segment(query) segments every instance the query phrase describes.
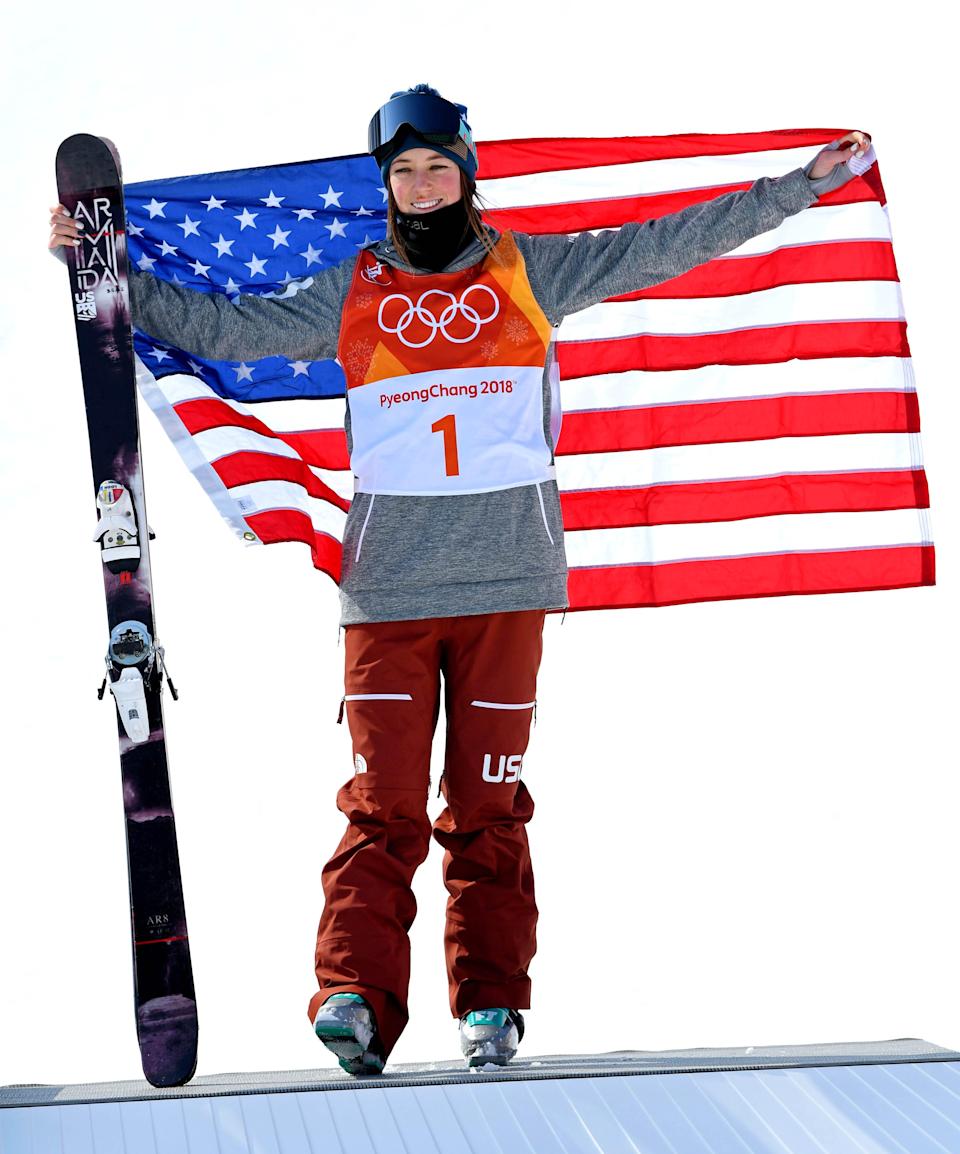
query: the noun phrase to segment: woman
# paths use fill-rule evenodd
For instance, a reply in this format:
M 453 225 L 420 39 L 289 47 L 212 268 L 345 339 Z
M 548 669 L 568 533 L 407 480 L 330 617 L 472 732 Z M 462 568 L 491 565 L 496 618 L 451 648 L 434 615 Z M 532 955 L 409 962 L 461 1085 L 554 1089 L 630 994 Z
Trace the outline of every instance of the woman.
M 468 1065 L 509 1062 L 522 1036 L 537 915 L 526 830 L 534 805 L 520 777 L 534 705 L 545 611 L 567 606 L 563 533 L 553 456 L 560 415 L 553 338 L 564 316 L 612 296 L 668 280 L 769 230 L 870 166 L 874 157 L 865 134 L 853 132 L 820 152 L 808 166 L 662 218 L 576 238 L 501 233 L 483 224 L 475 198 L 477 156 L 465 110 L 422 84 L 392 97 L 370 123 L 369 144 L 388 191 L 388 235 L 285 299 L 198 294 L 131 270 L 132 305 L 138 328 L 204 357 L 233 360 L 276 354 L 315 361 L 337 355 L 347 376 L 347 436 L 356 486 L 344 536 L 341 620 L 346 632 L 344 705 L 353 743 L 355 773 L 337 795 L 349 826 L 323 873 L 325 900 L 315 956 L 319 988 L 308 1008 L 316 1033 L 350 1073 L 379 1073 L 406 1023 L 413 872 L 428 853 L 429 761 L 442 675 L 447 729 L 441 789 L 448 805 L 431 830 L 443 848 L 448 903 L 445 941 L 451 1005 Z M 74 240 L 75 224 L 56 206 L 50 247 Z

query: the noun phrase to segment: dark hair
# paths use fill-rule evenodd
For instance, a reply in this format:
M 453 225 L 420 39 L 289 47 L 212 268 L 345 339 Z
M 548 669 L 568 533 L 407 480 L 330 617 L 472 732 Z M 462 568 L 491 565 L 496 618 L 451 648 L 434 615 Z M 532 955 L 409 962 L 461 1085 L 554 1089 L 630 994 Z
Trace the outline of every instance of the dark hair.
M 461 168 L 459 171 L 462 197 L 465 205 L 468 227 L 480 241 L 487 253 L 495 257 L 495 242 L 490 236 L 482 221 L 483 203 L 475 185 Z M 398 207 L 388 178 L 387 183 L 387 234 L 398 254 L 407 264 L 414 264 L 396 226 Z

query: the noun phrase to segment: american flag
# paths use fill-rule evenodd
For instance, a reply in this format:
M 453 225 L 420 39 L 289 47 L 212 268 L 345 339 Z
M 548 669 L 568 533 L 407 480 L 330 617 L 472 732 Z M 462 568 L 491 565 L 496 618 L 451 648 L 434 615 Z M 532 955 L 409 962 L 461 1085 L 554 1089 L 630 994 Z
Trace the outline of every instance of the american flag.
M 934 562 L 915 385 L 885 197 L 877 163 L 868 172 L 730 253 L 662 284 L 603 302 L 566 318 L 557 336 L 564 415 L 556 451 L 573 609 L 631 607 L 742 597 L 883 589 L 933 584 Z M 316 567 L 339 579 L 341 538 L 353 487 L 343 430 L 344 380 L 338 364 L 271 357 L 249 363 L 209 362 L 136 333 L 140 388 L 192 471 L 240 537 L 250 542 L 300 541 L 308 544 Z M 346 259 L 385 232 L 386 190 L 370 156 L 358 156 L 139 183 L 126 186 L 130 259 L 139 268 L 203 293 L 294 293 L 317 270 Z M 571 234 L 655 218 L 802 166 L 846 129 L 798 129 L 744 134 L 500 141 L 479 144 L 479 188 L 490 224 L 522 232 Z

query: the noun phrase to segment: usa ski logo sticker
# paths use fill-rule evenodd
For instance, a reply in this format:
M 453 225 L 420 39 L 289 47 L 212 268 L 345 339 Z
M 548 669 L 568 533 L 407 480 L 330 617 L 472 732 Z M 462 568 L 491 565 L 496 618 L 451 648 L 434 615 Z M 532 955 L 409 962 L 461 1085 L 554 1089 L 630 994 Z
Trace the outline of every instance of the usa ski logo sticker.
M 74 294 L 74 298 L 75 314 L 78 320 L 87 322 L 95 320 L 98 317 L 95 298 L 93 291 L 89 291 L 78 292 Z

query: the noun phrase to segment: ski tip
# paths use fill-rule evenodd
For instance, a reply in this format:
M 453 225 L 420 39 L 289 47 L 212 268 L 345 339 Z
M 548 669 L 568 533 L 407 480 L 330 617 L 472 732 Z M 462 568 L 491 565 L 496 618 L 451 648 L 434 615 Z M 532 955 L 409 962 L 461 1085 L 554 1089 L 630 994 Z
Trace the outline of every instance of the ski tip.
M 72 153 L 78 150 L 97 149 L 104 148 L 114 156 L 118 155 L 115 144 L 107 137 L 89 133 L 75 133 L 63 139 L 58 148 L 58 155 L 62 152 Z
M 87 133 L 78 133 L 65 138 L 58 147 L 55 166 L 58 185 L 60 189 L 100 187 L 119 182 L 121 174 L 120 159 L 115 145 L 108 138 Z
M 198 1026 L 196 1001 L 181 995 L 168 995 L 145 1002 L 138 1010 L 138 1031 L 142 1067 L 145 1078 L 152 1086 L 160 1088 L 184 1085 L 193 1077 L 197 1066 Z

